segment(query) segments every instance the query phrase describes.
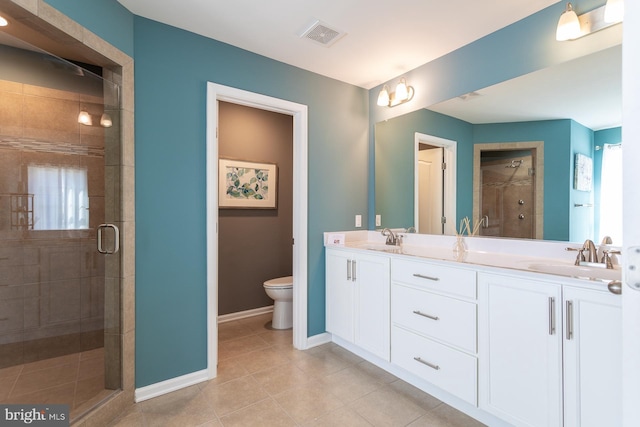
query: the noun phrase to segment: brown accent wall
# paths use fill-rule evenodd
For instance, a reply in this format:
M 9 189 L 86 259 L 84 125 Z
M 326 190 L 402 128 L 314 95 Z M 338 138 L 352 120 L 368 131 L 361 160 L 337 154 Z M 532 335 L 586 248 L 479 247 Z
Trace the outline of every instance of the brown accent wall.
M 266 295 L 262 285 L 265 280 L 292 274 L 293 200 L 293 118 L 287 115 L 224 102 L 219 102 L 219 157 L 246 161 L 274 163 L 278 165 L 278 201 L 276 210 L 248 209 L 219 209 L 219 268 L 218 272 L 219 288 L 219 314 L 223 315 L 272 305 L 273 301 Z

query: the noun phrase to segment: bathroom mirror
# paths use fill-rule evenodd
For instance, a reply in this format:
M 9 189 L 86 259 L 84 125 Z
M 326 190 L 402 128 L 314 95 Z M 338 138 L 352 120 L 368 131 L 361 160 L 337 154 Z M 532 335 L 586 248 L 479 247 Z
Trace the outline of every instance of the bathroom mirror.
M 621 44 L 558 65 L 475 91 L 463 97 L 453 99 L 375 124 L 375 214 L 381 216 L 383 227 L 400 228 L 414 226 L 414 140 L 416 132 L 457 141 L 457 179 L 456 222 L 466 216 L 473 218 L 474 174 L 474 144 L 500 144 L 522 142 L 544 142 L 544 194 L 539 196 L 544 205 L 542 233 L 533 237 L 547 240 L 582 241 L 586 238 L 597 239 L 598 221 L 598 179 L 597 172 L 603 153 L 597 147 L 621 142 Z M 593 159 L 595 187 L 589 192 L 573 189 L 574 153 L 585 154 Z

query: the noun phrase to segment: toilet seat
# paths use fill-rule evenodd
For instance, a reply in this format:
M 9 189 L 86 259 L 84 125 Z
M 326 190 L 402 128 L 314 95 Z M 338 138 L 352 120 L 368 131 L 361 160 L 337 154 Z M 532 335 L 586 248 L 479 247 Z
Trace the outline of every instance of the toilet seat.
M 285 276 L 287 277 L 282 277 L 269 280 L 264 282 L 263 287 L 273 289 L 283 289 L 292 288 L 293 284 L 293 276 Z

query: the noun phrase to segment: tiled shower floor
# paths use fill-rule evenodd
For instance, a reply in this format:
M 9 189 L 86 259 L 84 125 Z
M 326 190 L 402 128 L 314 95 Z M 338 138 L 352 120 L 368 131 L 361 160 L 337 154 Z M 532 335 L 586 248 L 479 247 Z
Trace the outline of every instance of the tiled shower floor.
M 102 348 L 92 350 L 0 369 L 0 402 L 7 404 L 69 404 L 72 420 L 111 394 L 111 390 L 104 390 L 104 352 Z
M 206 427 L 253 426 L 322 426 L 341 427 L 380 426 L 481 427 L 480 423 L 355 355 L 334 344 L 327 344 L 305 351 L 295 350 L 292 345 L 292 330 L 278 331 L 269 329 L 270 314 L 219 324 L 219 362 L 217 378 L 168 394 L 133 405 L 113 426 L 123 427 L 196 426 Z

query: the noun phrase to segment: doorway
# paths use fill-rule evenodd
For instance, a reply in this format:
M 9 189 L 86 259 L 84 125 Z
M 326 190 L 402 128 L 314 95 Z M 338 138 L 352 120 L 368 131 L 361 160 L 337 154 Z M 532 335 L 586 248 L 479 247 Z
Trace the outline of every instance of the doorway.
M 414 169 L 415 180 L 414 187 L 414 222 L 417 232 L 424 234 L 444 234 L 451 235 L 455 234 L 456 223 L 456 193 L 457 143 L 458 142 L 416 132 L 415 136 Z
M 307 147 L 308 143 L 307 128 L 308 119 L 307 106 L 209 82 L 207 86 L 207 206 L 207 273 L 208 359 L 207 376 L 214 379 L 217 375 L 218 349 L 218 332 L 217 328 L 218 308 L 218 264 L 219 260 L 218 239 L 218 226 L 219 222 L 218 207 L 218 160 L 219 156 L 218 133 L 218 101 L 222 101 L 285 114 L 293 117 L 293 282 L 293 346 L 298 349 L 308 348 L 307 337 L 307 160 Z

